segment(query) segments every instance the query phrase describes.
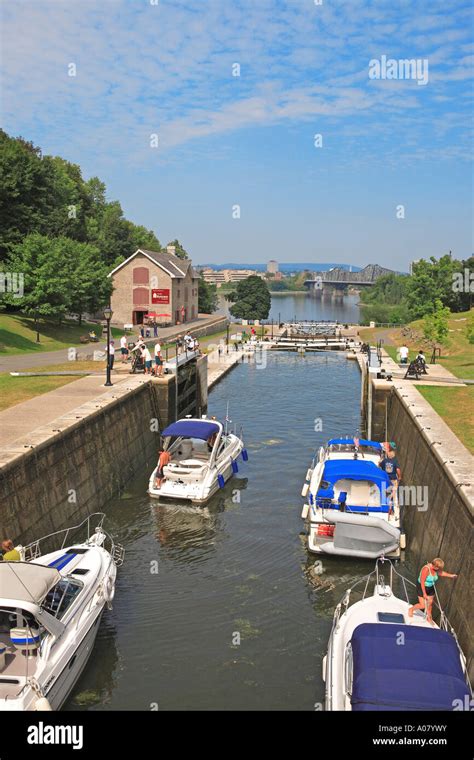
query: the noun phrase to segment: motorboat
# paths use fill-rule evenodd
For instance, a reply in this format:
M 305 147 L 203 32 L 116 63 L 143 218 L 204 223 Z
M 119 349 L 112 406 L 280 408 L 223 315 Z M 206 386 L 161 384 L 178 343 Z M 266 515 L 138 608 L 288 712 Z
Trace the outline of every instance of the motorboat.
M 397 501 L 392 494 L 390 480 L 386 473 L 378 466 L 383 450 L 381 443 L 355 438 L 330 439 L 325 447 L 321 447 L 308 471 L 301 495 L 307 499 L 302 511 L 302 517 L 308 525 L 308 550 L 312 553 L 360 557 L 374 559 L 379 556 L 398 555 L 400 545 L 400 513 Z
M 97 513 L 90 516 L 80 525 L 46 536 L 20 549 L 21 561 L 0 561 L 0 710 L 11 711 L 56 710 L 63 705 L 85 667 L 93 648 L 103 610 L 106 605 L 110 607 L 114 596 L 117 567 L 123 562 L 124 549 L 114 542 L 103 527 L 104 514 Z
M 323 660 L 323 677 L 326 689 L 326 709 L 333 711 L 411 711 L 470 710 L 472 692 L 467 673 L 466 660 L 454 632 L 441 608 L 439 625 L 428 621 L 424 612 L 420 611 L 409 618 L 408 585 L 413 587 L 413 597 L 416 597 L 415 585 L 396 571 L 389 559 L 377 559 L 375 569 L 348 589 L 335 611 L 326 655 Z M 356 587 L 364 585 L 363 591 L 358 601 L 351 601 Z M 397 597 L 393 589 L 394 581 L 399 585 L 404 598 Z M 390 571 L 389 584 L 384 577 L 385 566 Z M 373 594 L 369 593 L 373 583 Z
M 247 462 L 248 456 L 242 438 L 231 432 L 218 421 L 209 419 L 184 418 L 168 426 L 161 434 L 164 440 L 163 449 L 169 453 L 171 460 L 163 467 L 163 479 L 158 487 L 157 480 L 158 465 L 152 473 L 149 482 L 148 493 L 152 498 L 187 500 L 199 504 L 207 502 L 238 470 L 238 459 L 241 454 L 243 460 Z

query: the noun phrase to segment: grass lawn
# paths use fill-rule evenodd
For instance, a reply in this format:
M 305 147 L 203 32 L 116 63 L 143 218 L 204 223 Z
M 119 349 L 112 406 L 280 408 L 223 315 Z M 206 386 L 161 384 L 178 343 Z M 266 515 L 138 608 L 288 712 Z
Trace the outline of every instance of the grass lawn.
M 0 373 L 0 411 L 4 410 L 29 399 L 46 393 L 74 381 L 79 377 L 12 377 L 7 373 Z
M 66 321 L 60 326 L 52 321 L 40 320 L 39 324 L 40 330 L 40 343 L 36 343 L 36 332 L 34 326 L 34 319 L 20 314 L 9 314 L 1 313 L 0 318 L 0 354 L 7 355 L 53 351 L 79 345 L 80 336 L 88 333 L 93 328 L 99 336 L 100 326 L 83 322 L 80 326 L 74 321 Z M 123 332 L 116 328 L 112 328 L 113 337 L 119 337 Z
M 465 379 L 474 379 L 474 345 L 469 343 L 465 334 L 469 312 L 451 314 L 449 321 L 449 328 L 448 345 L 442 348 L 441 358 L 437 360 L 457 377 Z M 405 342 L 410 350 L 410 358 L 414 358 L 420 348 L 424 349 L 428 362 L 431 356 L 431 349 L 424 344 L 423 335 L 422 320 L 413 321 L 409 326 L 418 336 L 410 339 L 403 336 L 400 327 L 388 331 L 384 328 L 366 329 L 360 328 L 360 336 L 363 341 L 374 343 L 379 335 L 385 338 L 383 347 L 395 361 L 397 349 Z
M 438 413 L 467 448 L 474 454 L 474 386 L 458 387 L 446 387 L 426 386 L 418 385 L 417 389 Z

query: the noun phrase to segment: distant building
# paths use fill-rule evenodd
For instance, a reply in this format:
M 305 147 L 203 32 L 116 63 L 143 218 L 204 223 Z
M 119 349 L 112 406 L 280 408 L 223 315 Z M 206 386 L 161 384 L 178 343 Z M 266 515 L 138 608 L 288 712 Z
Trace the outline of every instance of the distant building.
M 267 272 L 272 274 L 276 274 L 279 270 L 279 267 L 278 262 L 274 260 L 270 260 L 267 264 Z
M 114 288 L 111 299 L 111 305 L 113 312 L 113 322 L 117 324 L 143 324 L 145 315 L 151 312 L 157 315 L 156 321 L 160 324 L 167 323 L 177 324 L 198 318 L 198 291 L 199 275 L 193 268 L 191 260 L 180 258 L 174 255 L 174 246 L 168 246 L 167 250 L 159 252 L 139 249 L 110 273 Z
M 227 282 L 237 282 L 246 279 L 251 276 L 256 276 L 263 277 L 262 273 L 251 270 L 228 269 L 216 270 L 209 268 L 203 268 L 202 274 L 205 281 L 214 284 L 218 287 Z

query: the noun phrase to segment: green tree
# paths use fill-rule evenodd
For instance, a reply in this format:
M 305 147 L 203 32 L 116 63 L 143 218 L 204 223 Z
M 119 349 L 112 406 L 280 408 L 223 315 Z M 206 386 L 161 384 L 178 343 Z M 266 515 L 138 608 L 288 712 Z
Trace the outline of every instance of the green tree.
M 243 280 L 238 282 L 235 290 L 226 295 L 226 299 L 233 302 L 230 311 L 231 315 L 237 318 L 252 320 L 256 319 L 261 320 L 267 319 L 270 311 L 271 301 L 271 296 L 266 282 L 255 274 Z
M 198 312 L 201 313 L 210 314 L 216 311 L 218 303 L 218 297 L 216 285 L 206 282 L 201 271 L 198 287 Z
M 175 255 L 179 258 L 184 259 L 188 259 L 189 257 L 188 253 L 177 239 L 176 239 L 167 244 L 169 246 L 174 246 L 175 248 Z
M 442 345 L 448 344 L 449 328 L 449 323 L 450 311 L 448 307 L 443 306 L 441 299 L 437 298 L 434 303 L 432 312 L 425 316 L 423 324 L 423 333 L 425 338 L 430 344 L 432 348 Z

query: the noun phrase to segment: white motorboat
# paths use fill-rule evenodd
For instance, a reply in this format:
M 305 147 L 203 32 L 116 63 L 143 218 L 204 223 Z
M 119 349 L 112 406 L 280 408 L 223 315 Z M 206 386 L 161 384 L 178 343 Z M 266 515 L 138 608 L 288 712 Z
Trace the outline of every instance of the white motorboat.
M 383 450 L 379 442 L 350 438 L 331 439 L 325 447 L 321 447 L 307 474 L 301 495 L 308 499 L 302 510 L 302 518 L 308 523 L 308 550 L 313 553 L 371 558 L 399 553 L 400 539 L 400 516 L 398 504 L 391 493 L 390 481 L 386 473 L 378 466 Z
M 116 572 L 123 559 L 123 548 L 115 543 L 103 529 L 104 514 L 97 513 L 90 516 L 80 525 L 44 537 L 21 549 L 22 562 L 0 562 L 0 711 L 57 710 L 64 703 L 84 668 L 92 651 L 104 605 L 110 606 L 114 596 Z M 82 534 L 81 540 L 74 541 L 80 530 Z M 95 521 L 95 529 L 91 531 L 91 523 Z
M 248 457 L 242 438 L 226 430 L 221 423 L 215 420 L 205 419 L 184 418 L 168 426 L 162 433 L 164 440 L 164 450 L 170 454 L 171 460 L 163 469 L 163 478 L 159 487 L 157 481 L 158 465 L 150 476 L 148 492 L 153 498 L 187 500 L 200 504 L 207 502 L 212 495 L 222 488 L 232 475 L 238 472 L 238 458 L 241 454 L 243 460 L 247 461 Z
M 367 711 L 458 710 L 469 709 L 472 692 L 467 675 L 466 660 L 460 648 L 455 634 L 442 610 L 439 626 L 426 620 L 424 612 L 419 612 L 410 617 L 407 584 L 413 587 L 413 602 L 417 595 L 413 584 L 397 572 L 388 559 L 377 559 L 375 570 L 348 589 L 335 611 L 326 655 L 323 660 L 323 676 L 326 686 L 326 710 Z M 351 595 L 356 587 L 363 584 L 364 588 L 360 599 L 351 604 Z M 405 599 L 397 597 L 392 589 L 395 581 L 400 585 Z M 384 565 L 391 571 L 388 585 L 382 573 Z M 373 596 L 367 592 L 374 582 Z

